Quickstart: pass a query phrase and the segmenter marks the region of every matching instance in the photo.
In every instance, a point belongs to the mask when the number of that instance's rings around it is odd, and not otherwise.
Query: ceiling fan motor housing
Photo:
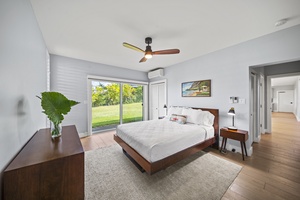
[[[150,44],[152,43],[152,38],[151,37],[147,37],[146,39],[145,37],[145,43],[149,45]]]

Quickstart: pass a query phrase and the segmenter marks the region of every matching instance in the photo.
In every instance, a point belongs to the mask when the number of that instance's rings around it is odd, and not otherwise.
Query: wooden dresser
[[[32,200],[49,199],[61,200],[66,199],[75,200],[77,199],[84,200],[84,153],[75,125],[71,126],[64,126],[62,129],[62,136],[54,140],[51,137],[50,129],[42,129],[34,134],[34,135],[12,161],[3,173],[3,200],[18,199],[28,199]]]

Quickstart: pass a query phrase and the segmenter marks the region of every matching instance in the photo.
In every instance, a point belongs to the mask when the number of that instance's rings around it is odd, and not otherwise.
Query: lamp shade
[[[235,115],[235,111],[233,107],[232,106],[228,112],[228,115]]]

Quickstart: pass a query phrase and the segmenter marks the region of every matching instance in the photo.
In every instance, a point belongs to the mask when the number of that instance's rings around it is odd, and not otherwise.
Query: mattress
[[[155,162],[201,142],[213,137],[214,137],[214,128],[211,126],[206,126],[191,124],[179,124],[175,122],[170,121],[166,119],[162,119],[160,120],[155,120],[145,121],[119,125],[116,131],[116,135],[119,137],[136,151],[149,162]]]

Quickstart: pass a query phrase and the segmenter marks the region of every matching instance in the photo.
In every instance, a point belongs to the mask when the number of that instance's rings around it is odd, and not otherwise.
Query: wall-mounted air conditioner
[[[164,73],[163,69],[159,69],[152,71],[148,72],[148,78],[151,79],[163,76],[164,74],[162,73]]]

